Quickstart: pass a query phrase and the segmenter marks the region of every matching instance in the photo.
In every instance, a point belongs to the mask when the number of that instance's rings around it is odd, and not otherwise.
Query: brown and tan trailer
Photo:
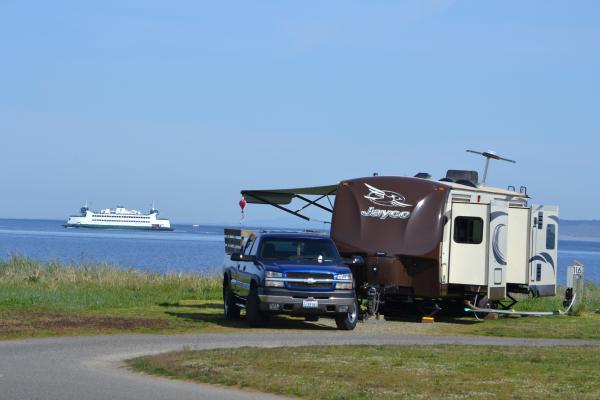
[[[446,300],[495,302],[511,298],[510,293],[531,293],[536,296],[548,296],[556,294],[558,207],[531,205],[524,186],[519,190],[487,187],[477,184],[477,173],[472,171],[449,171],[447,177],[441,180],[432,180],[422,173],[419,177],[375,176],[346,180],[334,185],[304,188],[269,190],[242,190],[248,203],[268,204],[308,220],[302,212],[308,206],[316,206],[332,213],[330,234],[342,255],[352,261],[351,267],[359,289],[359,297],[369,300],[369,310],[385,313],[402,302],[434,302]],[[306,205],[296,211],[287,207],[295,198],[304,201]]]

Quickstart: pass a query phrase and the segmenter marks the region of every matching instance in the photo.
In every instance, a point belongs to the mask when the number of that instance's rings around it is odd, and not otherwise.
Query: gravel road
[[[94,400],[117,399],[149,400],[160,399],[274,399],[279,398],[258,393],[246,392],[207,385],[202,385],[146,376],[128,371],[123,365],[123,360],[141,355],[181,349],[185,346],[197,349],[230,348],[245,346],[267,347],[313,345],[371,344],[422,345],[445,344],[547,346],[572,345],[600,346],[600,341],[544,339],[517,339],[465,336],[430,336],[391,334],[367,335],[355,332],[282,332],[276,333],[250,331],[246,333],[179,335],[70,337],[43,339],[0,341],[0,400],[26,400],[81,399]]]

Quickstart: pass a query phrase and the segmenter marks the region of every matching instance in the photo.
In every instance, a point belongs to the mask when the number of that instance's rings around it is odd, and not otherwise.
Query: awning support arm
[[[279,209],[289,213],[305,220],[309,221],[311,220],[310,218],[303,215],[298,212],[291,210],[277,204],[259,196],[253,193],[249,196],[256,198],[258,200],[275,207]]]
[[[333,212],[333,210],[319,204],[316,202],[325,197],[328,195],[324,195],[315,200],[314,201],[300,195],[295,194],[297,195],[294,196],[308,203],[304,207],[298,210],[299,211],[300,211],[307,207],[311,205],[315,206],[331,213]]]
[[[327,199],[332,209],[333,209],[333,205],[329,197],[330,194],[333,194],[331,193],[327,194]]]

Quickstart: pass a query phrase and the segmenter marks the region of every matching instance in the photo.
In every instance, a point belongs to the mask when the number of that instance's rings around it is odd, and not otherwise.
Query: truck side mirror
[[[348,259],[346,260],[346,264],[353,266],[363,266],[365,263],[365,261],[363,257],[359,255],[353,255]]]
[[[239,253],[233,253],[230,258],[233,261],[243,262],[248,261],[254,261],[256,260],[256,256],[246,255]]]

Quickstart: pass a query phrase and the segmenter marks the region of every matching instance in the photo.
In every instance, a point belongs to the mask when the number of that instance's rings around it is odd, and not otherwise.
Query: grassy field
[[[121,270],[111,265],[81,265],[71,266],[54,263],[43,264],[26,258],[14,258],[0,262],[0,338],[32,337],[77,334],[130,333],[168,333],[193,331],[209,327],[211,321],[220,316],[221,283],[218,278],[192,275],[170,275],[143,273],[130,270]]]
[[[522,347],[432,346],[423,347],[381,346],[310,346],[312,347],[262,349],[252,348],[200,351],[184,351],[143,357],[127,361],[133,369],[147,373],[198,382],[219,384],[308,399],[461,399],[482,398],[505,399],[596,399],[600,397],[600,380],[596,379],[600,354],[600,348],[570,347],[536,348]]]
[[[221,282],[219,278],[193,275],[173,275],[153,274],[122,270],[109,265],[63,265],[55,263],[43,264],[24,258],[14,258],[0,263],[0,339],[70,335],[164,333],[194,333],[250,331],[243,320],[232,322],[224,320],[222,314]],[[372,320],[359,324],[356,331],[364,334],[469,335],[595,339],[600,339],[600,314],[591,312],[599,307],[600,291],[597,286],[587,285],[585,306],[588,311],[577,317],[505,318],[478,322],[471,318],[438,318],[438,324],[415,324],[416,318],[392,321]],[[318,331],[334,330],[332,320],[322,319],[317,323],[306,323],[301,319],[278,317],[263,332],[275,332],[283,330]],[[520,309],[551,310],[561,308],[561,295],[555,298],[525,299],[516,306]]]
[[[544,311],[552,311],[561,309],[565,309],[562,303],[564,296],[564,288],[558,288],[558,296],[534,298],[522,295],[515,297],[520,301],[515,307],[521,310]],[[590,281],[586,281],[585,284],[583,300],[579,311],[580,313],[595,312],[600,310],[600,286]]]

